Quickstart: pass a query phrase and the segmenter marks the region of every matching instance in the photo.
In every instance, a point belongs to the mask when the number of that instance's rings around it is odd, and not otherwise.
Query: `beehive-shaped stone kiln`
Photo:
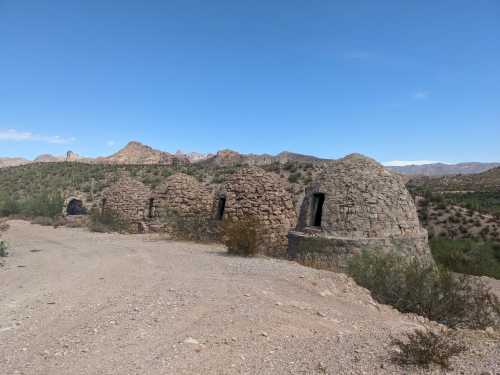
[[[287,183],[281,180],[277,175],[269,173],[258,167],[246,167],[234,173],[227,179],[217,197],[216,214],[220,219],[232,221],[253,221],[257,223],[257,231],[259,252],[271,256],[286,256],[287,242],[287,232],[296,225],[296,215],[291,194],[287,191]]]
[[[142,231],[145,229],[143,224],[150,214],[150,205],[151,193],[150,189],[141,182],[134,179],[128,176],[122,175],[116,182],[103,191],[100,207],[101,213],[111,213],[117,216],[129,225],[132,231]]]
[[[300,259],[312,255],[336,268],[343,269],[349,256],[365,250],[372,251],[394,251],[406,256],[430,257],[426,231],[420,225],[414,201],[399,177],[385,169],[382,165],[371,159],[358,154],[353,154],[334,162],[323,171],[306,189],[305,197],[301,206],[297,227],[289,236],[289,256]]]

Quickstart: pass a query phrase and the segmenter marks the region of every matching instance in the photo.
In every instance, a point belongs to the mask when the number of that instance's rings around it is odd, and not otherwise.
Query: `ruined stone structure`
[[[303,260],[313,256],[315,260],[341,270],[345,267],[347,258],[363,250],[374,251],[393,251],[409,256],[430,257],[426,231],[420,225],[413,200],[400,178],[390,172],[373,160],[358,154],[354,154],[334,162],[321,173],[306,189],[305,197],[302,203],[297,228],[289,234],[289,247],[288,252],[290,257]]]
[[[67,196],[64,201],[62,216],[82,215],[86,215],[88,212],[88,206],[89,204],[84,193],[74,192],[72,194]]]
[[[255,220],[258,224],[257,231],[259,252],[270,256],[285,256],[287,247],[287,232],[296,225],[296,213],[293,205],[293,201],[285,183],[276,175],[266,172],[260,168],[254,167],[250,167],[239,170],[229,177],[218,194],[215,207],[215,214],[219,219],[237,221]]]
[[[206,187],[193,177],[182,173],[178,173],[169,177],[155,189],[149,203],[148,218],[157,223],[159,222],[162,230],[169,232],[173,231],[172,224],[176,224],[175,221],[183,220],[187,223],[195,220],[200,223],[204,222],[213,217],[213,193]],[[154,222],[151,227],[155,227]]]
[[[115,214],[127,223],[129,223],[131,231],[136,231],[141,232],[145,230],[144,222],[149,215],[149,204],[151,197],[151,192],[149,188],[142,183],[127,176],[122,175],[116,183],[105,189],[102,193],[102,197],[99,209],[104,213],[109,212]]]

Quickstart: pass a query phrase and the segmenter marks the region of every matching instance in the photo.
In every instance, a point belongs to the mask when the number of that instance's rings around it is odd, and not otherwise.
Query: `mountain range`
[[[465,163],[451,164],[439,163],[435,163],[419,165],[395,166],[388,166],[385,168],[401,174],[410,175],[435,176],[444,176],[462,174],[472,174],[484,172],[490,169],[500,166],[500,163],[490,163],[469,162]]]
[[[136,141],[131,141],[123,148],[110,156],[93,158],[83,157],[69,150],[65,156],[56,156],[48,154],[44,154],[37,157],[31,161],[23,158],[18,158],[10,157],[0,158],[0,168],[4,167],[15,166],[32,163],[59,162],[69,161],[74,162],[94,163],[101,164],[124,164],[149,165],[153,164],[170,165],[179,164],[202,163],[208,166],[226,166],[239,164],[260,165],[267,165],[275,162],[284,163],[290,161],[313,162],[324,160],[313,156],[304,155],[288,152],[283,152],[275,156],[266,154],[259,155],[251,154],[244,155],[232,150],[221,150],[214,154],[190,153],[185,153],[179,150],[175,153],[171,153],[155,149]]]
[[[264,154],[241,154],[232,150],[221,150],[214,154],[186,153],[179,151],[172,153],[154,149],[137,141],[131,141],[122,149],[110,156],[93,158],[83,157],[71,151],[67,152],[65,156],[56,156],[48,154],[40,155],[31,161],[23,158],[15,157],[0,157],[0,168],[35,163],[71,161],[76,162],[106,164],[147,164],[178,165],[194,163],[201,163],[207,166],[228,166],[241,164],[254,165],[268,165],[274,163],[284,164],[288,162],[316,163],[324,163],[330,160],[285,151],[276,155]],[[391,166],[386,168],[400,174],[412,176],[447,176],[461,174],[466,175],[480,173],[500,166],[500,163],[487,163],[471,162],[469,163],[450,164],[438,163],[421,165]]]

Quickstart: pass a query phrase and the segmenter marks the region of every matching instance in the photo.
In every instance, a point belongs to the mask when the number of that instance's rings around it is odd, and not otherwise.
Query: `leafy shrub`
[[[294,172],[289,175],[288,181],[291,183],[298,183],[300,180],[302,176],[301,172]]]
[[[445,268],[421,262],[416,259],[408,260],[398,255],[363,252],[362,254],[352,257],[348,266],[348,271],[358,284],[370,290],[373,297],[379,302],[393,306],[403,313],[415,313],[451,327],[485,328],[499,323],[500,317],[500,303],[498,299],[482,281],[470,276],[453,274]]]
[[[394,358],[398,363],[406,365],[415,365],[428,368],[430,364],[436,364],[448,370],[450,358],[459,354],[467,349],[463,344],[456,342],[456,339],[451,332],[447,330],[443,330],[436,332],[428,328],[424,330],[418,329],[412,332],[406,334],[406,340],[394,339],[392,344],[400,350],[394,353]]]
[[[64,200],[61,195],[62,194],[57,193],[41,192],[19,201],[11,201],[4,203],[2,214],[7,215],[14,215],[19,214],[28,217],[39,217],[54,218],[60,215],[64,205]]]
[[[9,253],[8,251],[8,247],[6,242],[2,240],[0,240],[0,257],[7,257]]]
[[[90,211],[90,214],[87,223],[88,228],[90,231],[103,233],[118,232],[125,232],[129,230],[129,225],[115,213],[109,210],[105,210],[104,212],[99,212],[101,211],[95,208]]]
[[[246,220],[226,220],[223,224],[223,241],[227,248],[229,254],[248,256],[255,256],[258,252],[259,247],[258,230],[259,225],[256,219],[248,219]]]
[[[458,240],[453,240],[440,238],[431,240],[430,244],[433,256],[436,262],[456,272],[473,275],[494,277],[500,280],[500,244],[493,242],[475,241],[470,239]]]

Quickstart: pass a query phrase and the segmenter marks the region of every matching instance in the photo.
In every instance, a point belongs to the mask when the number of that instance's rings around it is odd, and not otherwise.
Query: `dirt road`
[[[21,221],[11,221],[9,231],[2,236],[10,243],[11,255],[0,270],[0,374],[7,374],[257,374],[347,374],[408,373],[389,361],[389,337],[418,326],[416,317],[402,315],[387,306],[375,304],[364,289],[357,287],[347,276],[306,268],[288,261],[262,258],[227,257],[222,246],[162,241],[143,235],[95,234],[81,229],[41,227]],[[455,363],[457,373],[497,372],[500,355],[499,345],[489,341],[477,348],[473,348]]]

